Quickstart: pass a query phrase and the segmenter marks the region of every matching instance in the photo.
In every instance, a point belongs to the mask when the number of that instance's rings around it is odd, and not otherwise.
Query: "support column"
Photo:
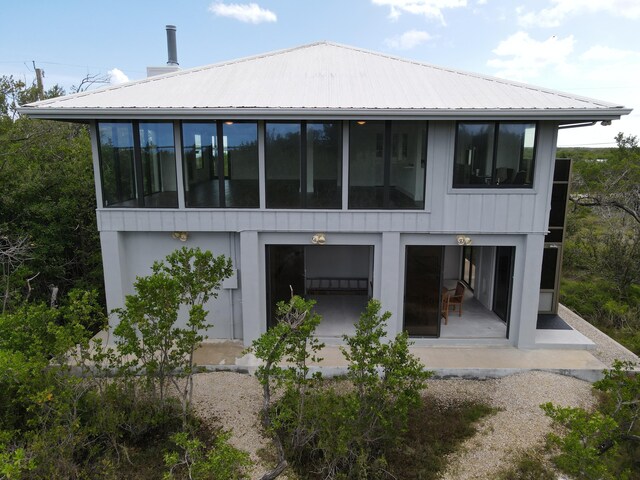
[[[535,348],[535,341],[541,274],[541,269],[544,246],[544,234],[531,234],[526,236],[522,259],[516,250],[517,265],[521,266],[520,271],[521,281],[517,283],[521,285],[519,302],[513,297],[513,302],[516,307],[512,311],[519,320],[518,330],[513,332],[517,348]],[[516,282],[517,276],[514,280],[514,288]]]
[[[253,340],[257,339],[266,329],[266,320],[262,314],[263,310],[260,306],[265,302],[260,302],[264,297],[260,279],[264,277],[264,266],[261,258],[258,239],[258,233],[255,231],[242,231],[240,234],[240,280],[242,296],[242,311],[243,341],[245,346],[249,346]]]
[[[106,301],[108,313],[116,308],[120,308],[124,307],[126,278],[126,272],[124,266],[126,261],[124,249],[121,240],[119,232],[113,231],[100,231],[100,237],[103,266]],[[109,316],[109,327],[111,331],[118,323],[117,317]]]
[[[400,317],[401,284],[400,271],[401,260],[400,241],[400,232],[385,232],[382,234],[381,277],[379,280],[380,286],[380,299],[382,306],[382,311],[390,311],[392,315],[388,321],[387,330],[387,337],[393,337],[402,330],[402,320]]]

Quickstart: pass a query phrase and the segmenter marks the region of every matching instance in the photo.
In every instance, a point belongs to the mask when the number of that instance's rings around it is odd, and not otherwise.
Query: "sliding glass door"
[[[498,246],[496,249],[496,260],[495,271],[494,290],[493,309],[494,313],[508,325],[509,323],[509,316],[511,304],[512,282],[514,263],[515,251],[515,247],[505,246]]]
[[[443,257],[443,246],[406,246],[405,284],[404,307],[404,328],[411,336],[438,337],[440,333],[441,301],[441,277]]]

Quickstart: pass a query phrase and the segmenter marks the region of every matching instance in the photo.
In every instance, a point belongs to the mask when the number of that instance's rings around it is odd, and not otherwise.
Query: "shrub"
[[[590,412],[580,408],[559,407],[549,403],[540,406],[557,425],[563,426],[563,431],[560,435],[553,433],[549,435],[549,442],[558,452],[554,460],[560,469],[579,478],[592,479],[604,479],[639,478],[640,428],[640,375],[632,371],[634,366],[631,362],[615,361],[612,369],[604,371],[604,379],[594,383],[594,388],[602,393],[602,402],[596,411]]]
[[[187,432],[179,432],[171,436],[171,440],[180,448],[180,452],[167,452],[164,456],[165,465],[170,469],[163,476],[163,480],[172,480],[176,478],[187,478],[195,480],[205,479],[228,480],[235,480],[246,478],[245,474],[246,470],[251,464],[248,454],[237,449],[229,444],[230,432],[222,432],[217,435],[209,451],[198,438],[191,437]]]
[[[213,325],[206,323],[208,313],[203,306],[211,298],[217,297],[217,292],[223,280],[231,275],[231,261],[222,255],[215,258],[211,252],[183,247],[169,255],[163,262],[155,262],[150,276],[137,278],[134,287],[137,294],[126,296],[125,309],[120,309],[115,312],[120,318],[120,322],[114,330],[119,358],[130,357],[128,361],[119,366],[122,374],[141,375],[146,380],[150,396],[157,394],[161,406],[167,401],[169,388],[173,386],[180,399],[185,420],[191,400],[192,388],[192,377],[196,367],[193,359],[194,351],[206,336],[201,332]],[[178,317],[181,304],[188,308],[188,318],[184,327],[178,326]]]
[[[286,451],[288,460],[298,468],[324,478],[380,478],[387,475],[388,465],[384,453],[396,445],[407,428],[409,411],[420,404],[420,394],[430,373],[425,371],[419,361],[409,353],[407,334],[401,334],[388,343],[384,341],[386,320],[390,317],[389,313],[380,314],[380,302],[371,300],[356,326],[356,334],[344,337],[346,345],[342,350],[350,365],[344,382],[320,382],[320,376],[308,376],[307,360],[314,359],[319,345],[310,337],[320,318],[310,313],[313,304],[295,297],[287,304],[278,305],[282,317],[279,323],[253,344],[252,351],[266,363],[257,374],[265,387],[265,414],[268,419],[266,425],[274,435],[277,448]],[[270,386],[275,376],[284,390],[280,399],[272,407]],[[278,467],[262,478],[275,478],[287,464],[281,460]],[[277,366],[283,361],[291,367]]]

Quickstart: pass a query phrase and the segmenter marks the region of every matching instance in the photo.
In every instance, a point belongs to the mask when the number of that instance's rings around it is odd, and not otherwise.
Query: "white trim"
[[[180,122],[174,122],[174,143],[176,175],[178,202],[178,208],[183,210],[186,206],[185,201],[185,193],[183,171],[183,161],[182,154],[183,156],[182,142],[181,127]]]
[[[19,107],[18,112],[33,118],[75,120],[112,119],[139,119],[144,118],[161,119],[206,119],[253,120],[266,119],[297,120],[301,119],[314,120],[358,119],[362,120],[383,118],[390,120],[418,119],[431,120],[453,119],[470,120],[502,120],[506,119],[533,120],[538,119],[564,121],[595,121],[620,119],[621,115],[629,114],[633,109],[621,107],[613,107],[574,109],[551,108],[547,109],[526,108],[499,109],[472,109],[378,108],[299,108],[253,107],[222,108],[208,107],[162,107],[156,108],[134,107],[88,108],[36,107]]]
[[[343,126],[342,133],[342,206],[342,210],[344,211],[348,210],[349,190],[349,164],[350,160],[349,155],[349,143],[350,139],[349,132],[349,121],[343,121],[342,126]]]
[[[266,158],[265,152],[266,138],[265,121],[258,121],[257,130],[258,128],[258,145],[259,179],[259,201],[260,211],[266,211],[266,175],[265,158]]]

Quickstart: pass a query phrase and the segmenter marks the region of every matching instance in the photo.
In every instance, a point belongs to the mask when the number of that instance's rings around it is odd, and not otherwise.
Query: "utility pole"
[[[37,91],[38,100],[42,100],[44,96],[43,82],[42,78],[44,77],[44,71],[41,69],[36,67],[35,62],[36,61],[32,61],[35,72],[36,73]]]

